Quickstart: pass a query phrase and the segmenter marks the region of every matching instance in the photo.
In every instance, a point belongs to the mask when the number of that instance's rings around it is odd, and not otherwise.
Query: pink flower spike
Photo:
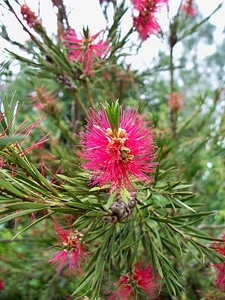
[[[183,104],[184,100],[182,95],[181,93],[177,91],[178,92],[174,92],[170,93],[168,103],[169,108],[173,111],[176,112],[184,107]]]
[[[87,28],[81,36],[80,39],[77,35],[76,31],[72,29],[68,30],[65,36],[65,44],[68,49],[70,61],[78,61],[83,64],[84,70],[84,74],[93,77],[94,72],[93,70],[93,66],[97,61],[98,59],[103,60],[108,53],[110,49],[108,45],[108,41],[104,41],[99,38],[101,31],[94,35],[91,35],[88,28]]]
[[[214,265],[214,266],[216,270],[216,275],[215,286],[220,287],[218,288],[222,291],[225,291],[225,262],[223,263],[222,263]]]
[[[147,39],[148,38],[150,34],[155,34],[160,30],[160,26],[156,17],[156,15],[159,11],[160,8],[163,3],[167,4],[169,0],[132,0],[134,6],[133,23],[134,28],[138,31],[140,39],[143,41]]]
[[[64,249],[61,251],[60,251],[53,253],[56,255],[51,259],[47,261],[52,263],[52,264],[57,266],[57,272],[60,273],[64,267],[65,265],[66,267],[66,263],[68,259],[68,252]]]
[[[36,26],[34,25],[41,26],[41,22],[40,20],[35,14],[26,4],[22,4],[20,10],[24,20],[26,21],[30,28],[34,28]]]
[[[157,274],[154,278],[154,275],[151,264],[149,264],[143,269],[141,269],[141,264],[138,262],[135,267],[132,274],[132,278],[140,288],[144,290],[151,298],[155,298],[156,297],[160,287],[160,276]]]
[[[132,287],[129,283],[129,278],[127,275],[123,275],[120,279],[116,290],[111,291],[112,295],[109,298],[109,300],[119,300],[117,299],[124,300],[131,300],[135,299],[135,295],[134,291]]]
[[[86,130],[83,134],[81,143],[82,149],[79,154],[85,161],[82,166],[84,170],[90,171],[91,175],[92,186],[97,185],[103,186],[110,183],[110,191],[120,190],[125,188],[131,191],[135,189],[131,181],[136,178],[141,181],[152,181],[152,178],[145,173],[153,173],[157,164],[154,160],[155,156],[154,151],[156,147],[154,145],[154,137],[151,128],[147,127],[148,122],[144,120],[144,116],[140,115],[137,111],[125,110],[120,109],[120,120],[118,130],[112,131],[104,106],[97,114],[91,109],[90,114],[87,120]]]
[[[221,291],[225,291],[225,261],[223,262],[218,264],[214,264],[211,266],[215,268],[216,276],[215,282],[215,286],[219,287]],[[214,243],[213,246],[214,249],[225,257],[225,233],[223,233],[222,238],[222,243],[218,242]]]
[[[0,281],[0,291],[4,289],[4,282],[1,278]]]
[[[193,6],[193,0],[186,0],[186,1],[181,7],[181,8],[187,16],[194,17],[196,15],[197,11]]]
[[[56,255],[51,259],[48,261],[57,266],[57,271],[60,272],[65,268],[68,267],[68,271],[71,272],[76,270],[76,269],[80,270],[81,268],[81,261],[82,259],[86,260],[86,251],[84,250],[84,246],[81,240],[83,236],[83,234],[73,230],[72,227],[70,230],[66,230],[61,227],[57,224],[55,227],[56,232],[59,239],[58,243],[55,246],[62,248],[58,251],[54,253]]]

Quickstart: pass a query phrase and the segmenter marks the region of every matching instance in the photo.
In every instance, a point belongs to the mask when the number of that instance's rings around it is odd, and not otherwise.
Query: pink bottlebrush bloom
[[[108,41],[104,41],[99,38],[101,31],[94,35],[91,35],[88,28],[84,30],[84,34],[79,38],[75,30],[71,29],[68,30],[65,36],[65,42],[67,49],[68,47],[70,61],[78,61],[82,63],[84,67],[84,74],[93,77],[93,65],[98,59],[102,60],[108,53],[110,48],[108,44]]]
[[[215,242],[213,245],[213,247],[214,249],[225,257],[225,233],[223,233],[222,236],[222,243],[220,242]]]
[[[134,7],[135,14],[133,14],[133,25],[138,32],[140,37],[143,41],[147,39],[148,38],[150,34],[154,34],[158,32],[160,30],[160,26],[156,17],[156,15],[159,11],[161,4],[166,3],[164,4],[168,3],[168,0],[132,0]]]
[[[168,105],[171,110],[176,112],[177,111],[183,108],[183,104],[184,100],[183,97],[180,92],[172,92],[169,96]]]
[[[217,264],[213,264],[212,267],[214,267],[216,272],[216,275],[215,286],[219,287],[221,291],[225,291],[225,262],[224,262]],[[225,257],[225,232],[222,237],[223,242],[221,243],[218,242],[214,243],[213,247],[214,249]]]
[[[86,170],[92,173],[91,180],[92,186],[97,185],[103,186],[106,184],[110,183],[110,190],[112,191],[124,188],[131,190],[136,190],[131,182],[132,178],[136,178],[142,181],[145,180],[152,181],[152,178],[148,175],[146,173],[154,172],[157,163],[153,161],[155,157],[154,152],[155,148],[154,143],[154,137],[151,128],[147,127],[148,122],[144,120],[144,116],[135,111],[128,110],[126,111],[120,110],[121,115],[118,130],[112,131],[104,106],[97,114],[91,109],[90,114],[87,120],[86,130],[83,134],[81,144],[83,149],[79,154],[85,161],[82,166]]]
[[[4,289],[4,282],[1,278],[0,281],[0,291]]]
[[[125,300],[131,300],[135,299],[135,294],[132,286],[130,285],[129,280],[130,280],[128,275],[123,275],[120,279],[116,290],[111,291],[112,293],[112,294],[109,298],[109,300],[118,300],[116,299]]]
[[[143,289],[151,298],[154,298],[158,295],[156,295],[159,290],[160,286],[160,277],[157,273],[155,277],[154,275],[151,263],[150,265],[149,263],[144,269],[141,269],[141,264],[138,262],[135,266],[135,267],[132,274],[132,278],[133,280],[139,288]]]
[[[225,262],[223,263],[222,263],[214,265],[214,266],[216,270],[216,275],[215,286],[219,287],[221,291],[225,291]]]
[[[131,274],[126,274],[121,277],[117,286],[117,290],[111,291],[113,295],[109,297],[109,300],[119,299],[124,300],[130,300],[137,299],[136,295],[134,294],[138,292],[138,289],[142,290],[148,294],[154,300],[157,296],[157,292],[159,291],[160,285],[160,276],[157,274],[155,277],[154,275],[151,264],[148,264],[143,270],[141,267],[141,263],[137,262]]]
[[[193,0],[186,0],[186,1],[181,7],[181,8],[187,16],[195,17],[194,16],[196,15],[197,11],[193,6]]]
[[[36,26],[34,25],[40,26],[41,24],[41,22],[38,16],[37,17],[33,11],[31,11],[31,10],[26,4],[22,4],[20,10],[20,11],[22,15],[24,20],[26,21],[30,28],[34,28]]]
[[[81,268],[81,260],[86,258],[86,251],[84,250],[84,246],[81,240],[83,236],[83,234],[73,230],[72,228],[68,230],[64,229],[58,225],[55,225],[55,228],[59,241],[56,245],[56,246],[61,248],[59,251],[55,252],[55,256],[51,259],[48,261],[50,262],[57,266],[57,271],[60,272],[62,271],[64,267],[68,264],[68,268],[69,272],[75,271],[76,269],[80,270]]]

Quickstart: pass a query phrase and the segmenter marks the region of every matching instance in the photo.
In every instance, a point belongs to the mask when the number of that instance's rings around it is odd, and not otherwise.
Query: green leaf
[[[11,240],[13,241],[16,238],[21,234],[38,223],[47,218],[53,214],[54,214],[54,212],[50,212],[52,213],[45,214],[43,217],[39,218],[27,226],[25,227],[16,234],[15,234]]]
[[[0,225],[4,223],[15,219],[22,216],[32,214],[30,213],[36,212],[44,209],[28,209],[26,210],[14,213],[10,215],[7,215],[7,216],[0,219]]]
[[[9,144],[12,144],[21,140],[25,137],[23,136],[6,136],[0,139],[0,146],[1,148]]]
[[[120,107],[119,102],[117,99],[116,102],[111,104],[111,107],[106,101],[104,106],[108,119],[112,131],[113,133],[116,128],[116,131],[118,131],[120,122]]]
[[[30,202],[20,202],[22,203],[11,204],[7,205],[6,208],[6,209],[10,211],[21,210],[25,210],[36,209],[34,210],[38,209],[38,210],[50,208],[49,204]]]
[[[21,191],[16,188],[9,182],[2,178],[0,178],[0,189],[4,192],[5,190],[9,192],[9,194],[11,194],[23,199],[26,198],[26,195]]]
[[[181,201],[175,197],[171,197],[170,199],[172,203],[174,203],[179,207],[184,208],[188,210],[190,210],[195,213],[197,212],[191,207]]]

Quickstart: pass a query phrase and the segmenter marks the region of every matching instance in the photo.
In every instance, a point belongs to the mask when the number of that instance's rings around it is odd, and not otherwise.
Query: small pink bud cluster
[[[36,26],[41,26],[41,22],[38,16],[37,17],[33,11],[31,11],[31,10],[26,4],[22,4],[20,10],[24,20],[26,21],[30,28],[34,28]]]
[[[186,15],[189,16],[194,17],[196,15],[197,11],[193,6],[193,2],[195,1],[192,0],[186,0],[186,1],[182,6],[181,8]]]
[[[182,96],[180,92],[172,92],[169,96],[168,105],[171,110],[175,112],[183,108],[183,101],[184,101]]]

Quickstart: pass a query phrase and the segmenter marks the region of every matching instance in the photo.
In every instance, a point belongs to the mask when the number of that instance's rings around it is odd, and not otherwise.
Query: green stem
[[[82,80],[84,87],[87,97],[88,102],[90,106],[90,107],[94,109],[95,107],[95,105],[92,97],[90,93],[89,84],[88,86],[88,81],[85,79],[83,82]]]
[[[86,116],[88,115],[88,112],[86,108],[81,100],[78,96],[77,93],[73,93],[75,94],[72,94],[75,101],[79,104]]]
[[[172,97],[172,93],[174,92],[174,70],[173,53],[174,45],[171,45],[170,50],[170,94]],[[174,108],[171,108],[169,114],[170,114],[169,116],[171,125],[171,129],[173,137],[175,138],[176,134],[177,120],[177,112],[172,109]]]

